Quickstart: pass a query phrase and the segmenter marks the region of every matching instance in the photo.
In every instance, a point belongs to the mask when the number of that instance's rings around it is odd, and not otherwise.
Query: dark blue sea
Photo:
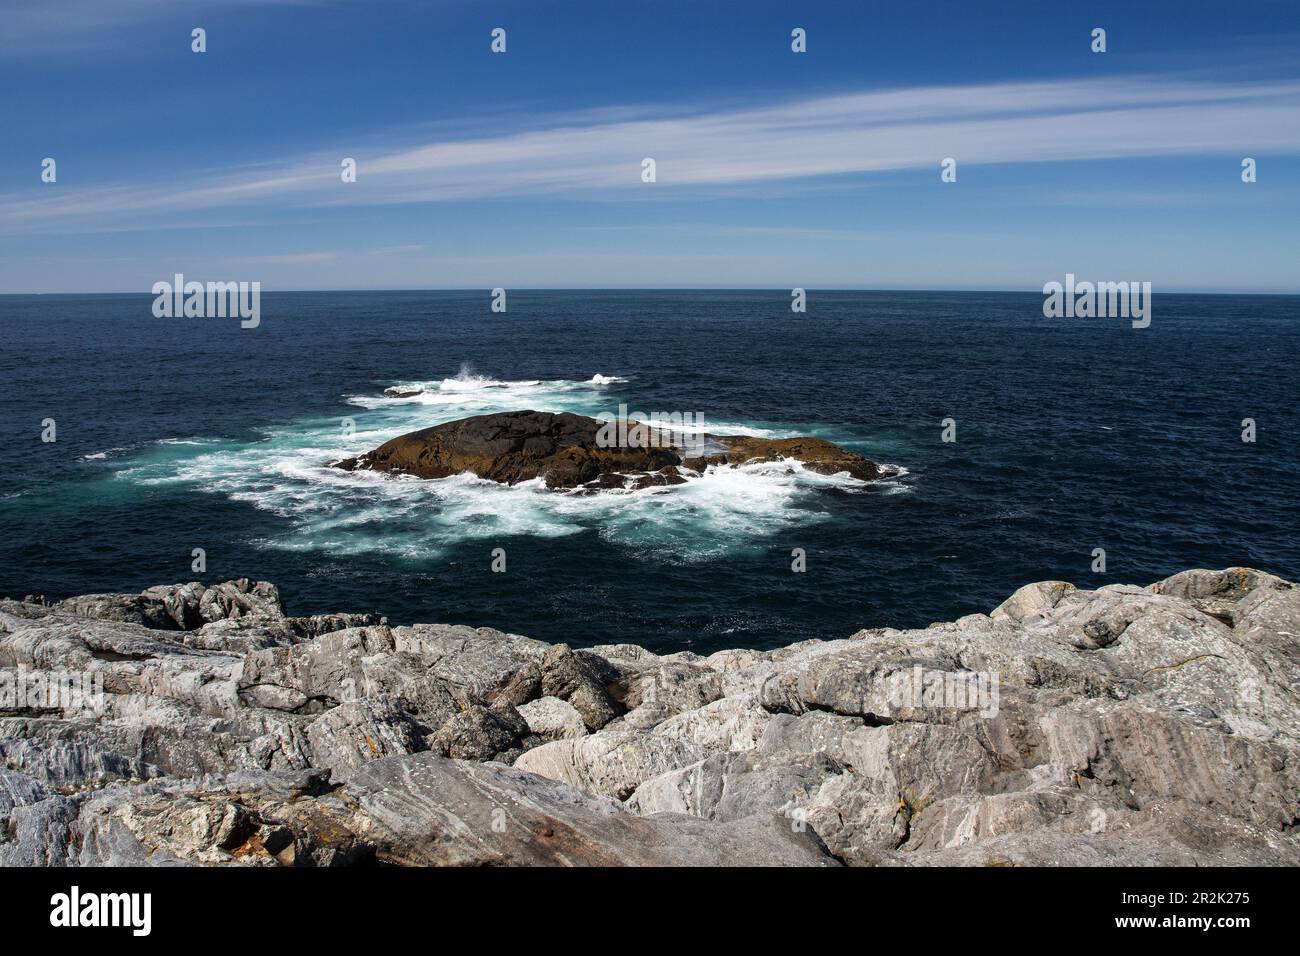
[[[573,645],[627,641],[664,651],[773,646],[811,637],[840,638],[864,626],[917,626],[991,608],[1023,583],[1043,579],[1144,584],[1184,568],[1245,565],[1300,578],[1300,297],[1155,295],[1151,327],[1134,330],[1126,319],[1045,319],[1040,294],[810,292],[808,314],[792,314],[788,292],[780,291],[510,292],[506,314],[491,313],[487,291],[264,294],[260,328],[242,330],[237,319],[155,319],[150,295],[0,296],[0,470],[0,595],[134,591],[153,584],[247,576],[277,582],[290,614],[373,610],[399,623],[430,621],[489,626]],[[632,412],[700,413],[714,433],[823,436],[901,471],[891,481],[868,484],[806,472],[795,464],[720,468],[676,488],[585,496],[494,485],[464,475],[432,483],[342,472],[325,466],[406,431],[469,415],[520,408],[614,414],[622,403]],[[384,397],[393,384],[423,389],[413,398]],[[206,551],[207,573],[191,573],[192,549]],[[55,419],[57,441],[41,442],[42,420]],[[804,549],[807,572],[791,572],[793,549]],[[490,570],[495,548],[506,551],[505,573]],[[1094,548],[1106,550],[1106,572],[1093,573]],[[1255,419],[1257,441],[1241,441],[1245,418]],[[941,440],[946,418],[956,420],[956,442]]]

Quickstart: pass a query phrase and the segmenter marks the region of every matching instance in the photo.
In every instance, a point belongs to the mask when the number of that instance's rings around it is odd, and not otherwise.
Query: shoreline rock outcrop
[[[196,864],[201,865],[1300,865],[1300,587],[1258,570],[1187,571],[1146,587],[1112,585],[1086,591],[1059,580],[1025,585],[992,611],[912,631],[873,627],[841,640],[808,641],[781,648],[658,655],[630,643],[572,649],[486,628],[431,624],[393,626],[374,615],[285,616],[274,585],[246,580],[152,588],[138,594],[87,595],[58,602],[0,600],[0,865]]]
[[[435,480],[466,472],[508,485],[543,477],[548,488],[601,490],[641,488],[685,483],[681,470],[701,471],[712,465],[799,459],[807,469],[826,474],[845,472],[863,481],[881,478],[882,470],[874,463],[821,438],[774,439],[748,436],[706,435],[701,441],[700,454],[687,457],[671,435],[659,429],[646,429],[647,439],[640,447],[612,446],[600,439],[607,422],[571,413],[521,411],[469,417],[399,436],[364,454],[334,462],[332,466],[349,471],[363,469]]]

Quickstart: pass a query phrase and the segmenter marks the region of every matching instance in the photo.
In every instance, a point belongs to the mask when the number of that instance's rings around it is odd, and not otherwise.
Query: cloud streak
[[[392,145],[341,142],[331,151],[315,151],[221,175],[187,174],[167,183],[117,183],[99,187],[40,186],[0,197],[0,231],[62,233],[130,227],[172,227],[183,217],[226,208],[271,212],[289,208],[443,202],[515,197],[552,197],[599,200],[725,194],[758,186],[783,192],[832,176],[864,176],[910,169],[938,169],[941,158],[955,157],[961,168],[976,165],[1207,155],[1300,155],[1300,82],[1225,84],[1133,77],[1118,79],[923,87],[816,97],[775,104],[678,113],[630,108],[534,119],[529,128],[490,136]],[[359,182],[342,184],[339,163],[345,155],[358,159]],[[656,158],[659,182],[649,186],[640,181],[642,158]]]

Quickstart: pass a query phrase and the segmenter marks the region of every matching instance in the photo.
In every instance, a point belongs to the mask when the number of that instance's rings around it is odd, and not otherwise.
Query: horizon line
[[[490,294],[494,288],[503,288],[507,293],[550,292],[763,292],[783,291],[789,293],[796,287],[810,293],[896,293],[1003,294],[1044,295],[1040,289],[1009,288],[899,287],[828,287],[779,285],[773,286],[525,286],[517,287],[506,286],[345,288],[290,288],[261,291],[267,295],[304,294],[458,293]],[[1300,297],[1300,291],[1208,289],[1180,288],[1152,290],[1152,295],[1205,295],[1283,297]],[[152,291],[124,290],[91,291],[50,291],[0,292],[0,297],[75,296],[139,296],[145,298],[157,298]]]

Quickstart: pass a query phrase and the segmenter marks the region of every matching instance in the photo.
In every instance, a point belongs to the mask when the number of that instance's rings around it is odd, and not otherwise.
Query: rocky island
[[[683,469],[697,473],[710,465],[741,464],[796,459],[806,468],[823,474],[845,473],[866,482],[882,476],[879,466],[824,439],[800,437],[779,439],[745,436],[705,435],[699,442],[699,454],[690,455],[669,436],[650,431],[651,442],[632,447],[607,444],[600,434],[610,423],[571,413],[520,411],[477,416],[441,424],[394,438],[366,454],[337,461],[334,466],[348,471],[362,469],[434,479],[466,472],[508,485],[543,477],[548,488],[602,490],[683,484]]]
[[[632,643],[575,649],[485,628],[431,624],[395,626],[372,614],[285,615],[275,586],[246,580],[153,587],[141,593],[0,601],[0,865],[220,864],[225,865],[949,865],[1300,864],[1300,588],[1264,572],[1189,570],[1146,587],[1112,585],[1087,591],[1058,580],[1025,585],[994,610],[915,630],[872,628],[838,640],[812,640],[776,649],[657,655]]]

